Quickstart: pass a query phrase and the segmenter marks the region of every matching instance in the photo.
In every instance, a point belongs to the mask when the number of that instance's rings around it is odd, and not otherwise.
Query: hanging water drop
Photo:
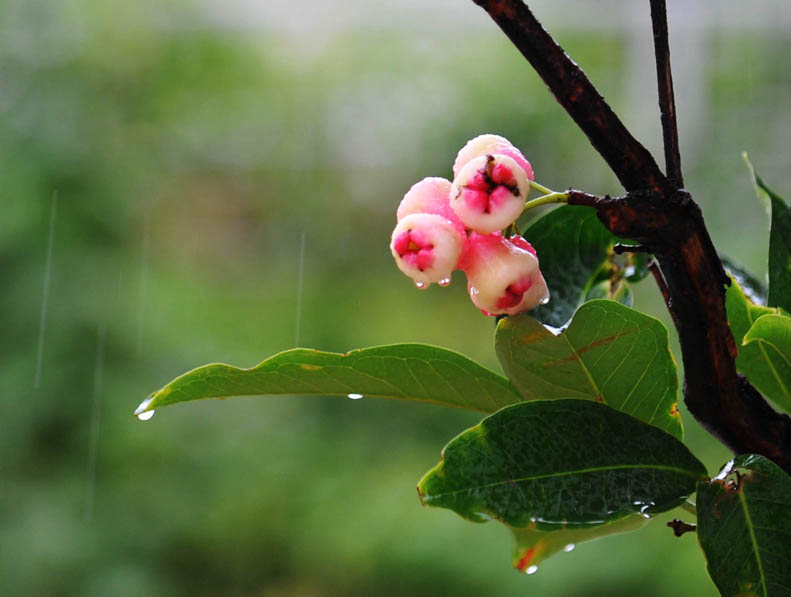
[[[438,285],[442,287],[446,287],[450,285],[451,281],[451,277],[446,277],[438,281]]]
[[[415,287],[419,290],[423,290],[427,288],[427,285],[423,282],[417,281],[419,282],[415,282]]]
[[[575,548],[575,544],[571,543],[569,543],[562,549],[566,552],[570,552],[574,550]]]
[[[538,566],[536,565],[531,565],[525,570],[526,574],[530,575],[535,574],[538,570]]]
[[[545,305],[549,302],[550,298],[548,295],[541,300],[539,304],[541,305]]]
[[[155,410],[148,411],[147,409],[153,400],[153,397],[149,397],[143,400],[133,413],[138,417],[139,420],[144,421],[150,420],[154,416]]]
[[[349,399],[356,400],[362,399],[364,397],[362,394],[356,393],[349,393],[347,396]]]
[[[137,415],[137,418],[142,421],[146,421],[151,419],[154,415],[156,411],[152,410],[150,411],[146,411],[141,413]]]

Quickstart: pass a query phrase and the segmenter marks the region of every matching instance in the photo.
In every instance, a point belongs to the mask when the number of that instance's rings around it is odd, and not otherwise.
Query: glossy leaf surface
[[[783,325],[777,326],[760,326],[763,331],[752,335],[753,340],[745,343],[745,337],[756,322],[764,317],[771,316],[781,317],[779,309],[757,305],[748,299],[738,281],[733,277],[731,286],[726,290],[726,306],[729,323],[738,351],[736,366],[762,394],[787,410],[791,408],[791,369],[778,348],[784,346],[786,341],[781,337],[770,342],[762,340],[759,336],[772,332],[768,327],[781,329]]]
[[[419,482],[418,489],[423,504],[448,508],[468,519],[480,522],[493,518],[515,527],[530,527],[538,530],[557,531],[567,528],[588,528],[634,515],[658,513],[675,507],[694,491],[697,481],[705,476],[705,468],[679,440],[659,429],[599,403],[572,399],[526,402],[504,408],[454,439],[444,448],[442,461]]]
[[[209,364],[184,374],[151,395],[149,403],[140,412],[150,411],[174,403],[207,398],[278,394],[364,396],[421,401],[485,412],[493,412],[503,406],[523,400],[509,381],[458,353],[423,344],[399,344],[358,350],[343,354],[304,349],[294,349],[280,353],[251,368],[244,369],[222,364]]]
[[[762,381],[773,390],[774,394],[765,393],[787,411],[791,411],[791,317],[778,314],[770,314],[759,317],[743,338],[743,346],[747,349],[753,345],[757,345],[766,359],[765,364],[769,370],[767,379]]]
[[[622,258],[627,264],[621,269],[616,267],[612,247],[618,240],[599,221],[594,210],[586,207],[565,205],[552,211],[532,224],[522,235],[537,249],[543,274],[549,288],[551,298],[548,304],[537,308],[532,313],[535,318],[554,327],[560,327],[568,321],[574,312],[588,297],[589,293],[593,292],[593,296],[617,300],[630,301],[631,297],[626,279],[635,280],[645,276],[647,261],[644,256],[627,255]],[[594,285],[611,279],[613,284],[593,289]]]
[[[727,464],[716,478],[699,484],[697,495],[698,524],[697,535],[706,557],[708,571],[723,596],[750,595],[760,597],[791,595],[791,477],[771,461],[759,455],[742,455]]]
[[[767,305],[779,307],[791,312],[791,207],[786,200],[767,186],[748,161],[748,166],[751,172],[759,198],[767,205],[771,220],[770,231],[768,266],[769,287]]]
[[[676,366],[668,346],[668,333],[662,322],[613,301],[595,300],[584,304],[576,312],[568,328],[557,336],[527,313],[499,321],[496,336],[496,351],[505,372],[527,400],[554,398],[582,398],[601,402],[669,432],[680,439],[683,434],[679,412],[676,408],[678,389]]]

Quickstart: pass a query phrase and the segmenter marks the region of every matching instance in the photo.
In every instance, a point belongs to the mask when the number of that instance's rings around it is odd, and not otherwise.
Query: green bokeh
[[[141,424],[130,414],[142,398],[184,370],[215,360],[247,367],[282,349],[300,345],[333,351],[405,340],[451,347],[494,369],[493,323],[470,306],[461,276],[448,288],[418,292],[398,273],[386,248],[396,205],[408,186],[425,175],[448,175],[456,151],[469,137],[488,131],[506,135],[530,157],[541,182],[557,188],[573,185],[597,193],[618,193],[615,179],[516,52],[493,27],[459,39],[450,28],[436,35],[379,26],[301,37],[275,29],[226,29],[212,26],[191,3],[43,2],[5,0],[0,7],[0,387],[0,593],[7,595],[634,595],[714,594],[693,535],[675,539],[662,518],[637,534],[607,538],[545,562],[538,574],[526,579],[510,569],[511,537],[499,524],[473,525],[448,512],[420,508],[414,486],[448,440],[481,418],[475,414],[415,404],[309,398],[250,399],[176,406]],[[790,37],[730,33],[710,36],[701,150],[685,162],[687,186],[701,203],[721,250],[764,275],[767,225],[739,156],[745,148],[769,184],[783,194],[789,120],[777,93],[791,85],[791,63],[775,58]],[[623,36],[564,29],[562,41],[619,108],[628,48]],[[729,456],[687,415],[685,425],[688,444],[713,473]],[[39,386],[35,388],[48,232],[54,194],[57,208]],[[635,305],[668,321],[650,281],[637,285]]]

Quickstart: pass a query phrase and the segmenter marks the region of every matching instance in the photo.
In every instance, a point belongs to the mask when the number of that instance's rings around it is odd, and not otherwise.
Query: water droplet
[[[547,296],[540,301],[540,305],[544,305],[548,303],[551,297]]]
[[[532,565],[528,567],[525,572],[529,575],[535,574],[538,570],[538,566],[534,565]]]
[[[149,397],[143,400],[133,413],[138,417],[139,420],[144,421],[150,420],[154,415],[155,411],[151,410],[150,412],[146,410],[153,400],[153,397]]]
[[[362,399],[364,397],[362,394],[356,393],[349,393],[347,396],[349,399],[356,400]]]
[[[415,283],[415,287],[419,290],[423,290],[427,288],[427,285],[423,282],[418,282],[420,281],[416,282]]]
[[[570,552],[574,550],[575,548],[575,544],[571,543],[569,544],[568,544],[562,549],[566,552]]]
[[[446,287],[450,285],[451,281],[451,277],[447,277],[438,281],[438,285],[442,287]]]

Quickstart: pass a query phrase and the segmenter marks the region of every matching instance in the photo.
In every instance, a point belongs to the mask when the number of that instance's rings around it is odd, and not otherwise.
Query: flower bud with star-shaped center
[[[469,240],[470,246],[459,266],[467,274],[469,295],[474,304],[487,315],[513,315],[536,307],[547,302],[549,298],[548,288],[539,268],[539,262],[531,245],[520,236],[515,236],[507,239],[496,233],[485,235],[471,233]]]
[[[515,221],[522,212],[530,189],[528,178],[523,169],[510,157],[497,154],[488,154],[470,160],[461,170],[452,183],[450,194],[450,204],[453,210],[466,227],[482,234],[486,234],[504,229]]]
[[[417,288],[424,289],[434,282],[446,287],[450,282],[452,271],[456,269],[466,241],[465,235],[450,221],[437,214],[415,213],[404,216],[398,223],[392,234],[390,248],[397,265],[402,272],[413,279]]]

